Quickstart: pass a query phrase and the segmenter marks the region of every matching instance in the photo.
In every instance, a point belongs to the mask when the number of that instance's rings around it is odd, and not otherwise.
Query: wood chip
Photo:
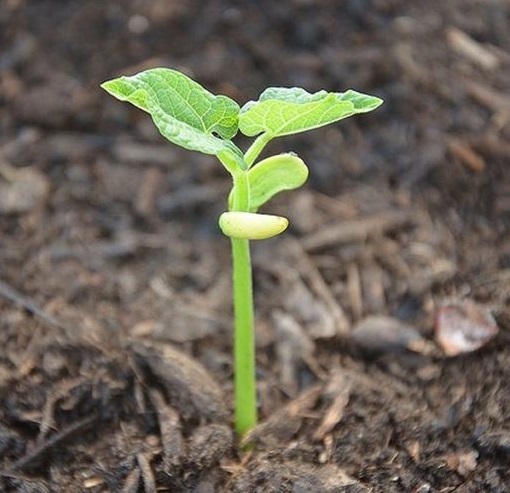
[[[467,144],[456,139],[448,139],[448,150],[466,166],[473,171],[479,173],[485,170],[486,166],[484,158],[476,152]]]
[[[93,476],[89,478],[86,478],[83,482],[83,486],[86,490],[87,489],[95,488],[104,484],[105,482],[104,478],[97,476]]]
[[[150,219],[154,217],[157,194],[159,186],[163,179],[163,175],[159,168],[155,167],[151,167],[145,171],[142,182],[138,190],[134,206],[135,211],[143,217]]]
[[[133,469],[127,477],[122,488],[121,493],[137,493],[139,490],[141,480],[141,476],[140,469],[137,467]]]
[[[291,314],[302,324],[305,329],[307,334],[313,339],[333,338],[339,334],[333,317],[327,306],[322,299],[318,298],[314,293],[302,279],[297,272],[288,272],[286,281],[287,287],[284,292],[284,306],[287,312]]]
[[[407,225],[412,225],[416,220],[413,216],[412,211],[393,210],[379,213],[366,217],[340,222],[342,223],[328,225],[323,227],[315,233],[305,236],[302,243],[306,251],[315,251],[329,247],[365,241],[371,236],[375,236],[405,227]]]
[[[168,406],[160,392],[152,389],[150,392],[151,399],[156,409],[163,448],[163,461],[166,472],[167,471],[180,465],[182,456],[184,455],[184,442],[182,434],[180,419],[178,414],[172,407]]]
[[[364,306],[367,312],[376,313],[384,312],[387,305],[385,285],[387,284],[387,273],[382,269],[378,263],[373,261],[362,267],[360,274],[360,278],[362,289]]]
[[[492,70],[499,66],[499,58],[489,50],[486,45],[480,43],[464,32],[454,27],[447,29],[446,34],[448,43],[455,51],[483,69]]]
[[[348,403],[352,386],[352,382],[341,372],[336,372],[331,379],[325,390],[325,395],[329,396],[332,401],[326,412],[324,417],[313,436],[314,440],[324,440],[325,436],[333,430],[341,420],[343,418],[345,409]]]
[[[359,268],[357,264],[353,262],[347,266],[347,291],[349,296],[350,306],[355,319],[358,319],[362,316],[364,307],[363,303],[362,288]]]
[[[350,328],[350,323],[343,309],[331,291],[329,286],[324,279],[321,273],[315,265],[301,243],[290,238],[283,247],[292,253],[298,265],[302,268],[303,277],[308,281],[313,293],[321,302],[326,307],[322,310],[323,316],[327,316],[332,319],[333,325],[331,330],[327,330],[327,319],[323,323],[322,328],[318,327],[316,329],[317,338],[322,337],[331,337],[347,334]],[[303,305],[300,306],[304,309]]]
[[[470,79],[463,81],[463,85],[466,91],[472,98],[492,111],[496,113],[503,112],[510,112],[510,96],[506,93],[497,90],[485,83],[481,83]]]
[[[311,357],[314,350],[314,344],[301,325],[290,315],[280,310],[274,310],[271,315],[276,334],[276,352],[280,367],[280,381],[291,395],[298,391],[298,373],[299,365]]]
[[[145,493],[157,493],[156,483],[152,469],[149,460],[143,454],[139,453],[136,456],[139,467],[141,472],[141,476],[143,480]]]

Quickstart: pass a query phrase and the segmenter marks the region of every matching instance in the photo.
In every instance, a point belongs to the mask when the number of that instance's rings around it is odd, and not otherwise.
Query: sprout
[[[274,138],[315,129],[354,115],[374,110],[382,103],[381,99],[351,90],[341,93],[321,91],[312,94],[300,88],[267,88],[256,101],[250,101],[241,108],[236,102],[224,95],[214,95],[193,80],[178,71],[162,68],[155,68],[127,77],[122,77],[102,83],[102,87],[121,101],[127,101],[149,113],[163,137],[184,148],[216,156],[232,177],[233,186],[228,199],[228,210],[219,217],[220,228],[231,241],[233,265],[234,329],[235,429],[241,437],[257,423],[257,402],[256,395],[252,279],[249,241],[270,238],[283,232],[288,227],[288,220],[282,217],[257,213],[259,208],[280,192],[299,188],[307,181],[308,169],[304,162],[293,153],[281,154],[256,162],[264,147]],[[256,138],[244,154],[232,140],[239,130],[246,136]]]

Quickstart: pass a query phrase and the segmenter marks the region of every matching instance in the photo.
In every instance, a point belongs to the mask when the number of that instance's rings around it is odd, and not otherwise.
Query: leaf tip
[[[111,94],[115,93],[114,92],[114,88],[116,84],[115,85],[115,80],[108,80],[100,84],[100,87],[107,92]]]
[[[375,110],[376,109],[384,103],[384,100],[381,98],[374,96],[372,96],[373,100],[371,109]]]

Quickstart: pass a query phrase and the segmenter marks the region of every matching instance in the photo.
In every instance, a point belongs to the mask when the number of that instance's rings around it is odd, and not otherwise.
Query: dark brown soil
[[[1,0],[0,17],[0,492],[190,492],[300,492],[460,492],[510,492],[510,96],[510,3],[505,0],[375,0],[211,1],[126,0],[118,3],[86,0]],[[340,91],[350,87],[384,97],[386,104],[377,112],[305,135],[274,142],[269,151],[297,151],[312,169],[308,187],[275,201],[270,210],[290,217],[292,228],[284,237],[254,245],[261,425],[252,432],[253,450],[241,452],[232,433],[230,265],[228,243],[216,226],[230,184],[221,167],[210,157],[185,152],[163,141],[144,114],[112,99],[97,87],[105,79],[157,65],[182,69],[213,91],[226,93],[243,103],[271,84]],[[451,300],[494,315],[500,332],[481,349],[452,357],[435,339],[434,328],[438,308]]]

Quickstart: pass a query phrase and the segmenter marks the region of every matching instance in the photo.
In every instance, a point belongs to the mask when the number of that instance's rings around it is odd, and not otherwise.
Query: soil
[[[510,492],[510,144],[510,4],[505,0],[400,0],[186,1],[2,0],[0,8],[0,492],[194,492],[385,492]],[[266,209],[290,217],[292,229],[279,239],[253,244],[257,321],[257,355],[261,424],[250,434],[251,448],[242,450],[232,434],[230,263],[227,240],[218,232],[216,219],[224,208],[229,181],[213,158],[187,152],[163,141],[144,113],[114,100],[97,87],[105,79],[155,66],[169,66],[185,71],[213,92],[228,94],[242,103],[257,96],[266,86],[302,86],[311,91],[353,88],[383,97],[386,103],[378,111],[314,132],[273,142],[268,152],[295,151],[310,165],[311,179],[305,188],[274,200]],[[456,330],[469,331],[459,339]]]

